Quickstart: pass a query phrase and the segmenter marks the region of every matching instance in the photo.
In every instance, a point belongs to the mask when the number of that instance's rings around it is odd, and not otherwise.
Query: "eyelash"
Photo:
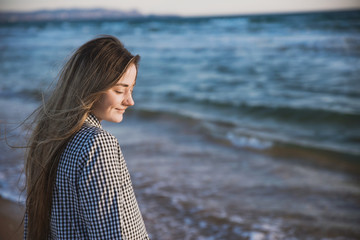
[[[119,94],[123,94],[125,92],[123,91],[114,91]],[[130,89],[130,92],[133,93],[133,89]]]

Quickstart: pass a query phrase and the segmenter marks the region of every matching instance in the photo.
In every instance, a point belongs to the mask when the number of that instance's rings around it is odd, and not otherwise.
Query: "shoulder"
[[[80,130],[76,133],[68,143],[65,151],[69,151],[72,153],[77,152],[82,154],[80,155],[88,155],[85,153],[91,150],[102,151],[106,151],[111,150],[113,151],[120,147],[118,141],[115,136],[103,129],[86,123],[84,123]]]
[[[107,131],[101,128],[100,128],[86,124],[84,124],[78,133],[78,137],[84,139],[88,144],[93,145],[101,145],[110,147],[114,147],[118,145],[118,141],[117,138]]]
[[[103,129],[92,125],[84,124],[72,140],[68,150],[70,158],[74,159],[77,167],[81,173],[87,167],[92,169],[96,168],[103,169],[117,161],[121,156],[121,150],[118,141],[115,136]]]
[[[110,166],[117,164],[122,155],[119,143],[114,136],[105,130],[85,123],[81,128],[72,138],[68,143],[65,149],[61,155],[61,157],[58,168],[58,174],[61,173],[68,178],[73,178],[70,176],[80,176],[87,167],[94,169],[106,169]]]
[[[122,157],[120,146],[117,139],[111,134],[102,128],[98,128],[93,126],[87,127],[85,126],[80,134],[88,134],[87,139],[82,148],[80,154],[82,161],[79,161],[80,176],[84,178],[91,177],[93,173],[98,173],[102,176],[107,175],[112,176],[114,169],[117,169],[120,165]]]

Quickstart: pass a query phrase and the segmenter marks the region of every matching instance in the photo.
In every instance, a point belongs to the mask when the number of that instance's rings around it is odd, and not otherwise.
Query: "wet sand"
[[[20,204],[15,203],[11,201],[4,199],[0,197],[0,239],[13,240],[19,240],[23,238],[23,227],[22,222],[24,210],[24,207]]]
[[[242,149],[211,141],[207,136],[201,134],[201,126],[191,122],[185,123],[178,119],[160,115],[145,120],[133,113],[127,115],[121,125],[103,123],[104,128],[113,133],[119,140],[132,177],[135,190],[148,231],[153,239],[163,240],[184,239],[248,239],[252,240],[275,239],[360,239],[360,231],[358,227],[360,220],[360,187],[357,166],[336,156],[316,154],[299,149],[286,148],[270,153],[258,152]],[[2,212],[1,219],[2,232],[1,239],[8,239],[5,231],[12,233],[21,221],[22,209],[15,204],[2,199],[0,203]],[[20,235],[13,235],[13,239],[22,239]],[[336,162],[342,162],[341,167],[337,168]]]

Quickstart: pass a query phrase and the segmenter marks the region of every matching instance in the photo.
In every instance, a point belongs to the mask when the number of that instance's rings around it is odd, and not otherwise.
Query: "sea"
[[[308,199],[309,205],[304,204],[297,213],[279,213],[281,207],[268,209],[264,207],[279,204],[288,209],[294,199],[303,198],[303,188],[297,190],[284,202],[288,195],[283,192],[275,198],[267,197],[285,183],[295,170],[304,173],[301,163],[304,156],[319,156],[319,162],[336,170],[338,165],[357,166],[360,162],[360,11],[200,17],[154,17],[114,20],[64,21],[0,23],[0,145],[0,196],[15,201],[25,201],[20,186],[23,182],[23,151],[8,146],[25,146],[22,121],[41,103],[43,96],[50,94],[62,65],[81,44],[104,33],[118,37],[131,52],[141,56],[137,82],[134,92],[135,103],[121,131],[111,124],[107,126],[124,139],[122,146],[128,146],[128,155],[135,159],[144,159],[128,164],[134,171],[134,185],[138,187],[140,199],[147,214],[144,218],[156,226],[150,228],[157,239],[355,239],[360,236],[349,222],[360,220],[359,187],[352,175],[342,176],[349,185],[339,185],[316,196],[319,201]],[[336,195],[345,190],[343,199],[348,199],[346,211],[341,216],[350,224],[340,230],[307,229],[313,227],[309,221],[321,222],[316,215],[295,217],[302,212],[315,213],[315,209],[329,210],[320,204],[324,199],[339,207],[332,193]],[[311,194],[319,190],[308,186],[319,180],[324,185],[335,176],[325,172],[317,173],[319,166],[314,163],[317,167],[307,168],[307,174],[299,175],[304,186],[311,188]],[[280,165],[284,168],[282,182],[273,179],[260,167],[268,165],[268,170]],[[302,227],[282,227],[285,215],[295,221],[304,220]],[[212,186],[211,191],[200,191],[215,179],[224,185]],[[253,198],[246,197],[241,208],[241,189],[242,185]],[[211,179],[198,178],[204,170],[209,178],[214,171],[222,172]],[[150,209],[153,205],[160,208],[170,202],[174,203],[163,212]],[[248,188],[263,183],[261,190],[251,192]],[[257,215],[251,215],[251,208],[259,211],[259,205],[265,208]],[[288,158],[295,158],[296,166],[289,164]],[[220,211],[217,207],[217,202],[226,207]],[[257,173],[252,175],[245,170],[250,168]],[[277,187],[266,190],[273,182]],[[224,189],[228,195],[218,194]],[[187,229],[182,232],[170,228]],[[237,212],[232,216],[226,210]],[[210,197],[213,202],[205,204]],[[194,149],[190,153],[183,149]],[[250,178],[253,183],[245,184]],[[331,155],[337,161],[329,160]],[[147,206],[147,198],[152,199]],[[214,216],[209,214],[214,209]],[[149,161],[146,166],[146,155]]]

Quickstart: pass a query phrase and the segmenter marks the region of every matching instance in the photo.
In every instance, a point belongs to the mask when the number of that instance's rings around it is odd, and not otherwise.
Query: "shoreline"
[[[131,109],[130,109],[126,117],[132,120],[129,121],[138,121],[142,124],[141,122],[146,121],[155,122],[159,121],[164,123],[169,122],[174,125],[179,125],[176,127],[186,129],[187,132],[191,132],[195,135],[201,135],[204,141],[223,146],[224,147],[234,149],[241,152],[244,151],[264,155],[268,157],[276,158],[280,160],[284,160],[296,163],[305,164],[310,166],[348,173],[356,176],[360,174],[360,165],[359,156],[355,154],[339,152],[331,150],[323,149],[312,147],[298,145],[291,143],[278,143],[269,148],[263,149],[264,150],[248,147],[239,147],[231,143],[227,140],[216,138],[208,133],[203,131],[201,123],[196,119],[192,119],[185,116],[177,115],[170,113],[154,113],[143,111],[137,112]]]
[[[289,145],[282,145],[276,146],[272,148],[261,151],[256,151],[252,149],[250,151],[256,152],[270,156],[279,159],[311,166],[315,168],[322,168],[330,171],[334,171],[352,175],[356,177],[360,175],[360,162],[357,156],[352,155],[348,154],[348,155],[332,151],[316,149],[307,148],[288,144]]]
[[[205,126],[199,119],[171,112],[167,112],[146,110],[137,110],[129,109],[127,113],[127,118],[138,119],[145,119],[145,121],[151,121],[155,122],[159,120],[162,121],[166,120],[181,125],[185,128],[188,128],[195,133],[202,135],[208,141],[228,147],[251,152],[258,153],[270,156],[282,158],[290,158],[296,160],[296,156],[301,156],[298,158],[305,158],[309,164],[313,163],[322,167],[333,168],[332,164],[341,164],[341,170],[350,171],[355,174],[360,174],[360,166],[359,155],[355,153],[344,152],[333,149],[320,148],[315,146],[297,144],[292,142],[274,142],[273,146],[269,147],[270,148],[259,149],[255,147],[247,146],[237,146],[228,139],[223,137],[212,135],[212,133],[207,131]],[[218,123],[220,127],[227,123]]]

